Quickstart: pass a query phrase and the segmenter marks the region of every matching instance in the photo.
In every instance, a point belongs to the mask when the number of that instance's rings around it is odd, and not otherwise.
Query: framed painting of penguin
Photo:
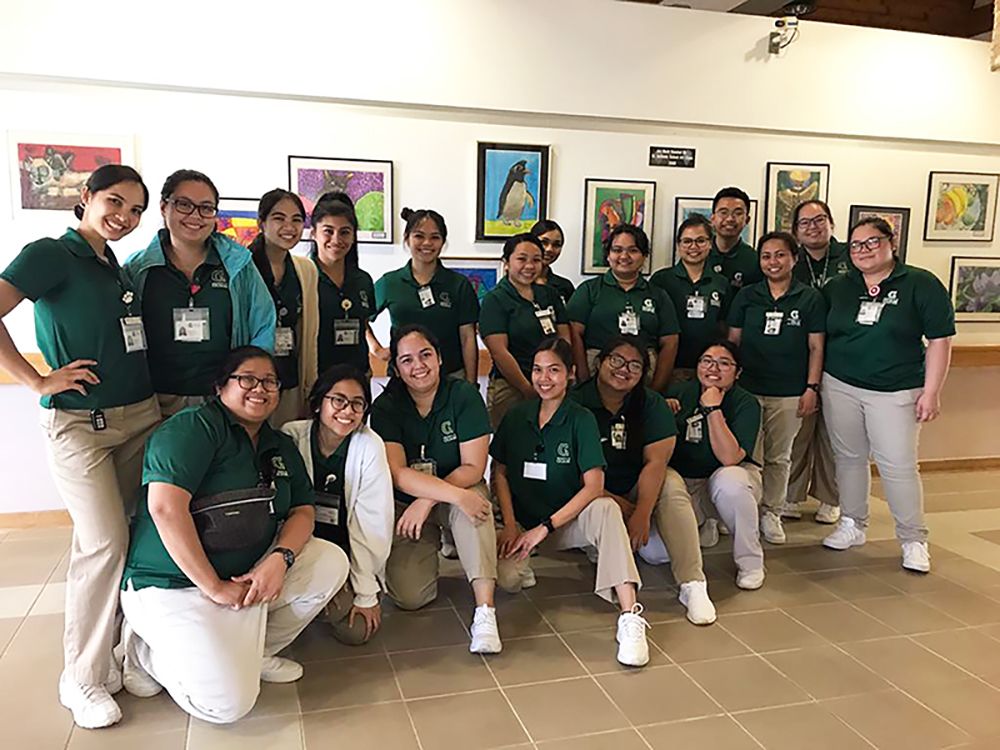
[[[501,241],[512,235],[527,231],[537,221],[547,217],[549,161],[549,146],[493,143],[479,142],[478,147],[476,241]]]

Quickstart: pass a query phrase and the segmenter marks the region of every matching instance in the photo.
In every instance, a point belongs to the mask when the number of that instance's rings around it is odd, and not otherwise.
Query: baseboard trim
[[[49,510],[47,511],[0,513],[0,529],[24,529],[66,527],[73,525],[67,510]]]
[[[927,459],[919,461],[919,470],[924,473],[995,470],[1000,469],[1000,457],[989,456],[991,457],[977,457],[946,459]],[[879,473],[876,465],[871,463],[871,474],[878,477]]]

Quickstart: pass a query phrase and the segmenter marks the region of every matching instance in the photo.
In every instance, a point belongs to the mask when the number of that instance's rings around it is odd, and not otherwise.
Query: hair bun
[[[400,215],[403,221],[409,221],[410,217],[414,214],[414,210],[408,207],[405,207],[401,210]]]

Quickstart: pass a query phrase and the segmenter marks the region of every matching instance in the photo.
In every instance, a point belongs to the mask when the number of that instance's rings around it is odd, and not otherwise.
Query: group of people
[[[866,543],[871,455],[877,463],[908,569],[925,573],[930,567],[916,458],[918,427],[937,416],[955,329],[948,293],[932,274],[897,260],[893,230],[880,219],[863,219],[838,243],[829,206],[814,199],[795,208],[792,233],[768,232],[754,249],[740,238],[751,210],[746,192],[726,187],[714,199],[711,217],[691,216],[676,232],[676,264],[643,277],[651,242],[638,226],[617,225],[604,242],[607,271],[577,287],[551,270],[566,240],[557,222],[544,220],[504,244],[505,275],[480,303],[469,281],[440,262],[448,228],[438,211],[404,209],[404,242],[412,260],[375,282],[359,265],[355,208],[346,193],[324,194],[308,216],[298,195],[276,188],[260,198],[258,238],[246,249],[215,230],[219,191],[200,171],[180,170],[165,180],[158,203],[165,227],[121,266],[109,246],[134,231],[150,200],[141,176],[129,166],[106,165],[93,172],[82,192],[78,228],[28,244],[0,275],[0,319],[27,297],[34,303],[38,345],[52,371],[41,375],[23,357],[0,322],[0,366],[41,395],[52,475],[74,522],[67,586],[61,700],[81,727],[105,727],[121,719],[117,690],[148,697],[165,689],[185,711],[208,722],[229,723],[250,712],[263,681],[294,682],[303,667],[280,654],[314,618],[323,618],[338,641],[361,645],[381,628],[383,594],[399,609],[419,609],[437,597],[440,555],[457,556],[474,595],[470,652],[494,655],[502,650],[494,590],[514,592],[536,585],[530,558],[537,548],[583,548],[596,564],[594,592],[617,607],[617,660],[637,668],[649,660],[635,554],[653,564],[669,564],[691,623],[715,622],[700,551],[731,533],[737,586],[751,591],[765,584],[763,540],[785,543],[782,518],[797,517],[808,490],[822,502],[815,520],[838,525],[822,544],[837,551]],[[479,333],[493,361],[485,402],[478,391]],[[373,399],[370,357],[387,362],[390,380]],[[388,309],[392,335],[384,347],[370,325]],[[314,246],[310,258],[292,255],[308,221]]]

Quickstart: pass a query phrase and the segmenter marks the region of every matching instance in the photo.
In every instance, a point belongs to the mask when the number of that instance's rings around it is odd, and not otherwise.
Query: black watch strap
[[[807,383],[806,388],[815,392],[818,394],[820,391],[820,384],[816,383]]]
[[[542,525],[547,529],[550,534],[555,532],[555,528],[550,516],[543,520]]]
[[[284,547],[276,547],[272,549],[272,554],[276,553],[281,554],[286,566],[286,570],[291,568],[295,562],[296,556],[292,550]]]
[[[716,405],[714,406],[701,406],[700,409],[703,414],[706,415],[710,414],[712,412],[721,410],[721,405]]]

